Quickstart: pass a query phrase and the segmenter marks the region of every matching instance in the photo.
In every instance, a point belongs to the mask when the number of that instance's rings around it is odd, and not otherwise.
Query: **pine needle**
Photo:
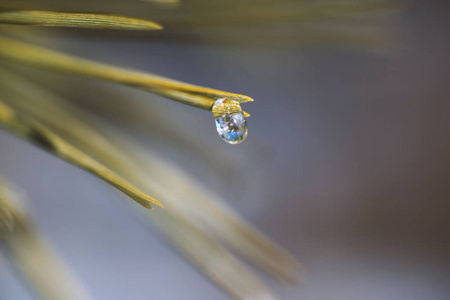
[[[72,56],[27,43],[4,37],[0,37],[0,57],[1,57],[34,67],[42,68],[53,71],[114,82],[142,89],[159,94],[165,94],[170,95],[173,100],[210,111],[216,99],[227,98],[242,103],[254,100],[247,96],[202,87],[184,83],[155,75],[111,66]]]
[[[340,19],[347,19],[352,17],[373,14],[386,14],[394,12],[399,9],[394,5],[394,1],[384,0],[372,0],[360,1],[356,0],[336,1],[299,1],[295,0],[291,1],[280,0],[276,1],[237,1],[233,2],[225,1],[217,1],[213,3],[209,1],[191,1],[184,10],[177,11],[164,17],[164,23],[170,28],[190,29],[197,28],[206,28],[210,29],[219,27],[224,28],[236,27],[241,28],[249,27],[253,25],[272,25],[291,23],[299,25],[297,30],[302,31],[300,25],[312,21],[327,22],[325,21]]]
[[[236,259],[233,255],[190,220],[172,206],[160,211],[156,214],[152,218],[169,239],[181,252],[188,259],[213,282],[235,299],[239,300],[256,299],[273,300],[277,299],[273,292],[259,280],[254,275],[247,267]]]
[[[166,165],[160,166],[158,174],[159,181],[152,180],[156,176],[148,172],[149,165],[144,157],[153,156],[153,161],[162,161],[160,157],[146,151],[146,155],[138,149],[138,145],[126,140],[125,137],[112,130],[107,130],[112,142],[117,139],[126,142],[121,144],[124,154],[137,160],[136,171],[132,174],[140,174],[132,179],[139,185],[145,185],[167,203],[166,208],[151,216],[150,220],[155,222],[177,248],[198,268],[211,280],[234,298],[242,300],[251,299],[276,299],[272,292],[255,277],[248,269],[225,249],[229,245],[240,254],[277,279],[290,282],[297,281],[298,262],[268,239],[231,214],[223,213],[229,217],[224,219],[218,212],[214,203],[207,205],[201,201],[194,201],[201,191],[192,192],[198,187],[194,186],[184,190],[185,185],[177,186],[184,179],[188,185],[192,182],[191,176],[187,175],[177,181],[169,181],[177,175],[165,176],[173,171]],[[185,209],[185,205],[194,203],[200,204],[197,213],[181,214]],[[214,201],[216,197],[212,197],[204,200],[210,202]],[[205,218],[211,220],[214,224],[204,222]],[[243,243],[240,247],[233,243]],[[221,227],[224,230],[213,230]],[[223,239],[227,242],[222,246]],[[180,193],[173,192],[180,189]],[[251,250],[246,252],[241,249]],[[250,253],[253,249],[257,252]],[[150,185],[145,183],[152,181]],[[184,201],[184,205],[179,204]],[[221,236],[222,232],[226,236]]]
[[[3,231],[1,225],[0,228],[0,238],[5,242],[1,244],[7,250],[15,265],[28,281],[28,282],[43,300],[86,300],[91,299],[70,272],[61,259],[44,238],[36,229],[36,225],[32,222],[25,209],[18,194],[12,187],[0,178],[0,225],[5,217],[11,220],[11,226],[7,231]]]
[[[213,192],[204,187],[185,171],[159,156],[151,155],[135,147],[131,143],[127,143],[129,154],[139,160],[142,167],[159,182],[166,195],[165,198],[168,206],[176,207],[187,214],[208,232],[215,236],[238,253],[276,279],[286,283],[295,284],[300,281],[301,264],[291,255],[268,238],[245,222],[225,205],[225,201],[219,197]],[[170,183],[171,188],[166,184]]]
[[[83,13],[68,13],[62,12],[18,10],[2,9],[0,7],[0,23],[7,24],[14,24],[40,26],[57,27],[75,27],[80,28],[103,29],[137,30],[158,30],[162,29],[162,26],[154,22],[147,20],[114,15]]]
[[[264,286],[217,241],[223,241],[233,249],[275,278],[283,281],[296,282],[299,263],[287,253],[225,208],[216,202],[218,197],[211,192],[207,192],[187,174],[181,172],[155,154],[140,148],[135,143],[111,128],[104,127],[97,122],[95,127],[89,126],[90,118],[82,118],[82,113],[67,103],[63,103],[50,93],[38,89],[8,73],[7,77],[12,79],[20,86],[27,86],[28,97],[20,97],[20,102],[12,101],[22,108],[34,113],[40,120],[46,120],[47,124],[67,138],[74,144],[100,160],[108,166],[135,184],[152,192],[167,203],[166,208],[155,214],[148,215],[178,248],[201,270],[215,283],[237,299],[246,299],[252,295],[265,295],[270,299],[274,298],[271,292]],[[188,207],[193,203],[199,205],[194,210]],[[190,213],[182,216],[180,212],[187,209]],[[103,128],[104,134],[97,133],[98,128]],[[121,141],[117,145],[111,141]],[[104,153],[105,148],[112,150]]]
[[[0,177],[0,237],[6,238],[13,230],[15,226],[15,215],[9,203],[11,195],[10,190],[4,181]]]
[[[189,93],[179,91],[175,90],[166,89],[162,89],[160,90],[155,90],[154,93],[158,94],[158,95],[184,103],[188,105],[199,107],[202,107],[204,103],[209,103],[211,99],[207,97],[200,95],[189,94]],[[244,111],[243,112],[245,118],[250,117],[250,114]]]
[[[81,168],[95,175],[130,197],[143,206],[152,209],[151,203],[162,206],[160,202],[134,186],[100,163],[65,141],[43,125],[35,121],[20,115],[2,101],[0,101],[0,124],[10,131],[30,142],[34,143],[49,152],[72,164]]]

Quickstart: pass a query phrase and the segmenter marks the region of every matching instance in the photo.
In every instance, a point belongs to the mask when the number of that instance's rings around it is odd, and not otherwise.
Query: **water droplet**
[[[237,144],[245,140],[247,136],[248,131],[246,121],[242,109],[237,101],[226,99],[218,99],[215,103],[212,109],[215,119],[216,128],[218,133],[225,142],[232,144]]]

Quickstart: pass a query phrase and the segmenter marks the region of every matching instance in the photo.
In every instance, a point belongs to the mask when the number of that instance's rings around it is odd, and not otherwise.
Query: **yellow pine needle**
[[[70,272],[64,262],[54,249],[50,245],[47,240],[39,236],[38,233],[30,228],[26,228],[29,232],[24,232],[13,238],[8,241],[8,246],[15,264],[40,297],[38,299],[47,300],[85,300],[92,299],[87,293],[82,286]]]
[[[170,162],[131,141],[124,142],[126,137],[108,129],[107,133],[112,141],[119,140],[123,142],[116,146],[122,149],[127,155],[139,161],[139,167],[146,171],[144,175],[149,182],[154,177],[151,187],[153,192],[167,203],[167,207],[174,208],[184,212],[193,220],[208,232],[258,267],[265,271],[277,280],[287,283],[296,283],[300,281],[302,265],[291,255],[275,243],[234,214],[215,193],[205,188],[190,175]],[[144,178],[136,178],[136,182],[142,181]]]
[[[36,229],[35,225],[30,218],[21,201],[19,194],[6,182],[0,178],[0,238],[3,240],[5,248],[10,254],[15,266],[17,267],[35,290],[42,300],[86,300],[91,299],[82,287],[72,275],[61,259],[44,238]],[[11,219],[11,227],[6,231],[2,228],[1,223],[6,218]]]
[[[301,264],[291,255],[257,230],[253,228],[222,203],[226,202],[203,186],[183,170],[161,157],[154,157],[140,150],[131,143],[127,143],[128,153],[140,161],[140,165],[153,177],[157,177],[167,196],[163,197],[171,207],[176,207],[204,226],[204,228],[245,258],[278,280],[287,283],[296,283],[300,281]],[[164,187],[167,182],[174,188]]]
[[[8,199],[10,195],[9,190],[7,187],[5,182],[0,178],[0,236],[5,237],[10,234],[13,230],[15,225],[14,215],[11,211],[10,205],[8,205]]]
[[[180,4],[180,0],[142,0],[140,1],[154,3],[166,6],[166,7],[175,8],[179,6]]]
[[[267,238],[233,216],[226,211],[220,211],[219,207],[212,203],[203,207],[198,206],[199,212],[185,215],[181,213],[187,208],[179,203],[184,202],[193,204],[202,191],[193,192],[198,186],[193,186],[186,189],[184,183],[178,194],[171,189],[179,189],[170,180],[177,176],[173,174],[165,184],[162,183],[172,171],[166,164],[157,170],[162,177],[160,182],[150,181],[154,176],[148,172],[148,164],[136,144],[128,142],[120,144],[126,157],[134,157],[139,163],[131,175],[135,176],[133,181],[140,185],[145,185],[167,203],[167,208],[155,214],[151,218],[188,259],[198,268],[213,282],[236,299],[276,299],[272,292],[253,275],[248,269],[225,249],[229,245],[269,274],[280,280],[291,281],[298,279],[292,270],[298,266],[298,262],[282,250]],[[112,130],[108,130],[111,140],[118,139],[124,141],[125,137]],[[191,176],[187,176],[173,182],[179,183],[184,180],[192,183]],[[214,229],[210,230],[211,224],[204,222],[205,218],[214,222]],[[214,197],[207,199],[208,195],[203,195],[205,202],[214,201]],[[234,242],[243,243],[242,247],[235,247]],[[225,233],[231,238],[219,236],[221,233]],[[119,165],[112,161],[113,169]],[[221,244],[221,240],[226,240],[225,246]],[[120,173],[129,171],[116,169]],[[200,201],[196,204],[206,204]],[[250,252],[257,249],[256,253]],[[256,255],[253,259],[252,254]]]
[[[11,232],[14,227],[14,221],[9,211],[7,210],[0,204],[0,236],[5,235],[9,232]]]
[[[299,24],[315,21],[323,22],[329,20],[351,18],[351,17],[372,14],[383,14],[395,12],[398,8],[394,5],[392,1],[386,0],[351,1],[270,1],[267,3],[248,1],[242,1],[234,3],[229,3],[224,1],[215,3],[216,5],[208,3],[208,9],[204,8],[205,2],[195,2],[191,3],[189,14],[183,11],[166,18],[165,23],[168,27],[175,28],[202,28],[225,27],[240,27],[258,24],[271,24],[291,22],[295,22]]]
[[[201,271],[214,283],[225,291],[233,298],[238,300],[257,299],[275,300],[278,299],[270,289],[265,285],[242,263],[233,255],[215,240],[178,210],[171,206],[152,215],[152,219],[165,234],[169,239],[191,263]]]
[[[71,13],[61,12],[21,10],[9,9],[0,9],[0,23],[7,24],[31,25],[38,26],[61,27],[76,27],[81,28],[104,29],[137,30],[158,30],[162,29],[162,26],[152,21],[122,16],[101,14],[83,13]]]
[[[21,116],[9,106],[0,101],[0,125],[2,125],[12,132],[28,141],[38,145],[47,151],[76,166],[77,166],[95,175],[130,197],[143,206],[152,209],[151,203],[158,205],[162,207],[161,203],[136,187],[103,165],[65,141],[54,133],[49,129],[36,121]]]
[[[179,102],[184,102],[186,104],[199,107],[203,103],[210,102],[210,98],[208,98],[204,96],[199,95],[195,95],[183,92],[172,90],[167,89],[163,90],[156,90],[153,92],[164,97],[168,98],[173,99]],[[250,117],[250,114],[244,111],[243,110],[244,117]],[[199,105],[194,105],[194,104],[198,104]]]
[[[212,89],[189,84],[152,74],[134,71],[122,68],[112,66],[76,57],[12,39],[4,37],[0,37],[0,56],[20,63],[53,71],[114,82],[142,89],[159,94],[170,94],[173,100],[210,111],[216,99],[225,98],[234,100],[240,103],[254,101],[249,96],[241,95]]]
[[[103,163],[140,186],[144,186],[170,205],[164,210],[152,215],[151,220],[155,221],[183,253],[214,282],[236,298],[243,299],[242,295],[254,295],[258,290],[261,294],[270,295],[270,291],[263,287],[253,275],[214,239],[210,237],[210,233],[224,241],[239,253],[277,279],[290,282],[297,280],[298,262],[287,253],[218,203],[214,194],[206,191],[188,175],[158,157],[153,157],[150,163],[151,153],[140,151],[136,144],[111,129],[106,130],[108,139],[89,126],[89,119],[83,118],[80,111],[52,94],[29,83],[9,72],[4,79],[11,79],[20,86],[27,86],[28,97],[20,97],[20,101],[12,101],[28,112],[32,112],[41,120],[45,120],[52,129],[56,129],[76,145],[95,157],[99,156]],[[221,278],[221,272],[213,261],[224,261],[226,274]],[[191,211],[185,218],[180,219],[179,211]],[[197,203],[199,210],[188,208],[191,203]],[[199,222],[205,224],[205,232],[198,226]],[[120,145],[112,144],[112,140],[121,140]],[[104,148],[111,149],[106,153],[102,153]],[[180,237],[189,237],[188,242]],[[97,123],[95,128],[100,128]]]

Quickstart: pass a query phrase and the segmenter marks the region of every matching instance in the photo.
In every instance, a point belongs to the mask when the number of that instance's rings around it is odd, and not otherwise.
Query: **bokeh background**
[[[262,278],[284,299],[448,299],[450,295],[450,140],[449,121],[450,71],[449,6],[446,1],[410,1],[389,22],[392,41],[379,51],[350,47],[304,47],[300,45],[285,47],[240,47],[133,38],[125,43],[110,36],[100,39],[94,34],[84,34],[76,31],[58,40],[59,47],[81,56],[151,72],[193,83],[249,95],[256,100],[243,108],[253,115],[248,119],[249,136],[246,142],[237,146],[227,145],[216,135],[212,116],[208,113],[123,87],[124,95],[130,95],[126,105],[108,105],[108,96],[95,107],[90,100],[96,97],[95,87],[75,91],[62,84],[61,93],[72,94],[82,104],[112,122],[125,110],[134,115],[133,102],[149,100],[148,109],[128,120],[134,129],[149,136],[142,141],[183,167],[221,195],[245,218],[295,255],[305,265],[304,283],[298,287],[280,286],[266,276]],[[217,289],[168,246],[157,231],[144,223],[124,205],[112,189],[90,175],[63,162],[4,131],[0,131],[0,168],[2,175],[23,188],[29,196],[29,207],[39,226],[95,299],[227,299],[226,295]],[[5,259],[0,257],[0,299],[28,300],[33,298]],[[152,112],[153,105],[168,112],[173,127],[163,126],[170,134],[181,136],[172,140],[151,128],[160,121]],[[208,155],[196,156],[196,148],[205,150]],[[183,137],[195,146],[184,147]]]

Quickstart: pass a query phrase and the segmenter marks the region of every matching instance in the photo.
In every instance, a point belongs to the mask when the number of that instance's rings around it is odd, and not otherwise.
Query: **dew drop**
[[[245,140],[248,134],[248,130],[245,118],[242,110],[239,103],[235,101],[227,99],[220,99],[215,102],[212,110],[214,114],[216,127],[218,133],[223,140],[228,143],[233,144],[237,144]]]

